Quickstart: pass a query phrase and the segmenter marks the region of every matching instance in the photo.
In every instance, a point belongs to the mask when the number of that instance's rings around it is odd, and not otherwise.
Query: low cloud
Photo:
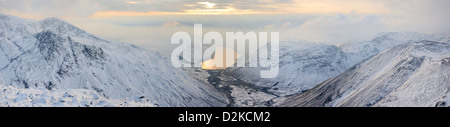
[[[4,13],[11,13],[27,17],[47,17],[60,16],[85,17],[90,16],[96,12],[101,10],[104,8],[99,4],[89,0],[0,0],[0,11]]]
[[[165,23],[164,22],[163,27],[174,27],[179,25],[181,24],[176,21],[170,21]]]

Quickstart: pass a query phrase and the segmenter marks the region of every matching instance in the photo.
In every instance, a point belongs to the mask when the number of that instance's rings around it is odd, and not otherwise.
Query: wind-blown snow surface
[[[143,96],[137,96],[133,98],[121,99],[107,99],[101,96],[94,92],[84,89],[53,90],[49,90],[44,88],[20,88],[13,86],[8,86],[0,85],[0,107],[152,107],[156,106],[152,104],[149,99],[148,99]]]
[[[307,92],[287,98],[282,106],[448,106],[449,102],[450,80],[450,44],[428,41],[422,41],[418,42],[402,44],[383,52],[364,61],[354,66],[342,74],[334,78],[328,80]]]
[[[0,15],[0,77],[4,80],[5,84],[22,88],[45,88],[49,90],[58,89],[89,89],[106,98],[117,99],[127,98],[137,96],[144,96],[157,105],[164,106],[225,106],[225,97],[212,86],[199,82],[191,77],[181,70],[173,67],[168,59],[155,52],[145,50],[129,44],[112,42],[100,39],[70,24],[55,18],[50,18],[39,21],[30,20],[6,15]]]
[[[261,79],[259,74],[261,70],[269,70],[266,68],[230,68],[226,69],[225,74],[226,74],[251,84],[258,86],[267,88],[273,93],[281,96],[290,95],[303,92],[312,88],[318,84],[330,78],[337,76],[356,64],[374,55],[400,44],[425,40],[428,40],[440,42],[450,42],[450,34],[445,33],[429,34],[406,32],[399,33],[381,33],[366,41],[362,41],[342,44],[338,47],[333,45],[322,44],[306,42],[284,42],[280,43],[280,67],[279,74],[276,78],[268,79]]]

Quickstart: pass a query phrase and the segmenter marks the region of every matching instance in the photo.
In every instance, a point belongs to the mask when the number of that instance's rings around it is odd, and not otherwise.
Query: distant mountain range
[[[260,79],[258,73],[266,68],[229,68],[225,71],[225,75],[229,75],[245,82],[269,89],[271,92],[281,96],[291,95],[301,93],[310,89],[330,78],[337,76],[356,64],[374,55],[398,45],[418,41],[427,40],[441,42],[450,42],[450,34],[439,33],[435,34],[428,34],[409,32],[402,32],[398,33],[380,33],[371,39],[364,41],[345,43],[339,46],[302,41],[298,42],[284,42],[280,43],[280,69],[279,74],[276,78],[270,79]]]

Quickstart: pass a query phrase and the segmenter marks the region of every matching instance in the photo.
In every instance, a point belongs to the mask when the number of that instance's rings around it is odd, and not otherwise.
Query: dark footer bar
[[[361,122],[381,125],[386,122],[414,122],[421,121],[425,118],[439,121],[439,119],[446,121],[447,117],[440,116],[450,114],[449,108],[281,108],[277,107],[269,108],[183,108],[173,107],[171,108],[0,108],[1,114],[10,118],[28,118],[48,120],[70,121],[104,123],[112,124],[126,122],[137,124],[142,123],[154,125],[181,126],[253,126],[257,127],[264,126],[295,125],[301,126],[313,123],[317,125],[326,124],[339,124],[343,125],[356,122]]]

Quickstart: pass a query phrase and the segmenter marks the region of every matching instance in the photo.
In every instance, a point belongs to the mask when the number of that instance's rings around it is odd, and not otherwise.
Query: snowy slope
[[[44,88],[27,88],[29,89],[14,87],[16,86],[8,86],[0,85],[0,107],[156,107],[149,100],[143,96],[137,96],[133,98],[119,99],[107,99],[101,96],[94,92],[84,89],[53,90],[48,90]]]
[[[449,102],[450,84],[450,44],[428,41],[419,41],[421,42],[408,43],[402,44],[383,52],[364,61],[354,66],[339,76],[330,79],[324,82],[307,92],[287,98],[285,103],[280,106],[448,106]]]
[[[180,69],[172,67],[170,61],[158,53],[150,51],[128,44],[107,41],[96,37],[70,24],[55,18],[50,18],[40,21],[36,21],[5,15],[0,15],[0,77],[4,80],[5,84],[22,88],[45,88],[49,90],[60,89],[87,89],[93,91],[106,98],[117,99],[128,98],[136,96],[144,96],[154,103],[161,106],[225,106],[225,99],[221,93],[211,86],[197,81]]]

